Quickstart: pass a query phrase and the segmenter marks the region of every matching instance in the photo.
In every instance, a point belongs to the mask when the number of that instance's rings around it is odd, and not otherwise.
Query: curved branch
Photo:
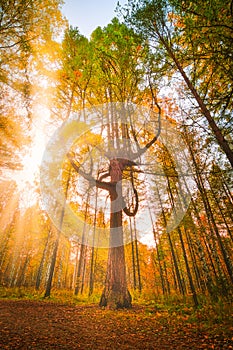
[[[99,177],[99,181],[101,181],[105,178],[110,177],[110,172],[109,171],[103,174]]]
[[[92,187],[97,186],[95,187],[100,188],[106,190],[110,192],[113,188],[115,185],[111,183],[98,180],[97,180],[92,176],[91,175],[86,173],[76,164],[75,163],[71,155],[68,152],[67,156],[71,164],[74,169],[78,173],[85,179],[89,182],[90,186]]]
[[[124,200],[123,199],[123,203],[125,206],[123,209],[124,213],[128,216],[133,217],[135,216],[138,210],[139,205],[138,196],[137,190],[134,187],[134,193],[136,201],[135,207],[134,208],[132,212],[131,213],[130,209],[126,207],[126,204]]]

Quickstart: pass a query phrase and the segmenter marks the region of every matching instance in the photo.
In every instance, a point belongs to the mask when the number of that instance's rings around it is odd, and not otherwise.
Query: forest
[[[233,1],[213,0],[129,0],[125,6],[118,4],[115,16],[107,26],[96,28],[88,38],[70,24],[62,12],[63,0],[0,0],[0,134],[0,302],[1,315],[0,346],[4,349],[191,349],[233,349],[232,327],[233,265],[233,59],[232,55],[233,33]],[[41,329],[41,336],[37,334],[36,327]]]

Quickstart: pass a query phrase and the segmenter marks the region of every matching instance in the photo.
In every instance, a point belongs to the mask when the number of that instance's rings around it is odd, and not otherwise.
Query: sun
[[[24,206],[28,206],[37,201],[38,197],[40,167],[47,142],[46,133],[44,129],[44,120],[39,119],[36,123],[32,124],[30,135],[32,141],[25,150],[24,154],[21,161],[22,169],[17,173],[16,178],[17,185],[20,193],[21,201]]]
[[[33,185],[37,177],[45,148],[45,144],[43,136],[37,136],[35,140],[34,139],[31,145],[31,146],[28,150],[27,154],[24,156],[22,161],[23,167],[21,176],[22,176],[24,182]]]

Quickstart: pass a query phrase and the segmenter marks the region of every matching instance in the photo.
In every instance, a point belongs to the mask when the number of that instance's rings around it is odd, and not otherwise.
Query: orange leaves
[[[112,311],[98,308],[98,306],[90,305],[85,306],[58,304],[50,302],[40,302],[22,300],[18,301],[0,300],[0,321],[1,325],[0,334],[0,342],[3,349],[17,349],[20,345],[24,348],[32,347],[43,349],[67,348],[71,349],[162,349],[172,349],[176,350],[187,349],[199,350],[216,349],[232,349],[233,344],[230,333],[223,329],[224,323],[214,325],[209,319],[209,324],[197,321],[192,314],[182,316],[181,311],[187,310],[188,314],[191,310],[185,308],[179,311],[168,314],[167,310],[161,310],[158,314],[151,306],[149,315],[144,306],[136,306],[130,310]],[[189,321],[186,316],[190,316]],[[225,327],[229,326],[225,322]]]
[[[79,70],[75,70],[74,73],[76,80],[77,80],[82,77],[82,72]]]
[[[185,26],[180,16],[172,12],[169,12],[167,18],[168,16],[168,20],[172,23],[173,23],[174,26],[178,28],[184,28]]]

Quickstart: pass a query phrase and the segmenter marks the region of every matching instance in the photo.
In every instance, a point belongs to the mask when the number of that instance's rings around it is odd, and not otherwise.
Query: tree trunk
[[[46,298],[50,297],[52,287],[52,283],[55,267],[57,255],[59,243],[60,237],[60,231],[57,232],[57,237],[54,246],[53,251],[50,268],[49,271],[49,275],[44,296],[44,298]]]
[[[125,258],[123,240],[123,233],[122,226],[120,224],[122,220],[122,211],[115,213],[111,213],[111,217],[110,220],[111,224],[110,233],[110,244],[108,258],[107,272],[105,288],[101,297],[100,306],[106,306],[111,309],[126,308],[131,308],[131,297],[127,287],[126,279]],[[121,243],[119,242],[122,242],[122,245],[117,245]],[[114,225],[119,225],[121,226],[112,226]]]
[[[115,159],[110,161],[111,173],[111,182],[116,184],[110,192],[110,198],[111,202],[110,211],[110,233],[109,248],[106,279],[104,291],[103,291],[99,305],[102,306],[106,306],[111,309],[128,308],[132,307],[131,300],[132,302],[131,296],[127,288],[124,245],[123,238],[122,215],[122,182],[121,184],[122,176],[122,169],[121,162]]]
[[[217,226],[213,212],[209,200],[203,181],[201,174],[198,171],[195,178],[196,182],[202,199],[205,210],[211,233],[215,234],[217,241],[226,269],[228,273],[228,276],[231,282],[232,284],[233,282],[233,267],[225,247],[222,241],[222,238],[219,232],[218,226]],[[196,169],[198,169],[198,165],[195,157],[194,152],[189,144],[188,145],[189,149],[192,160],[194,165]],[[220,275],[224,286],[224,281],[223,272],[219,265],[219,267]],[[216,257],[218,257],[218,254],[216,250]],[[215,241],[214,236],[213,238],[213,244]]]
[[[150,219],[153,233],[155,245],[156,245],[156,254],[159,268],[159,272],[161,283],[162,291],[164,296],[166,293],[165,285],[164,281],[162,265],[160,256],[159,245],[159,238],[156,231],[152,217],[151,210],[148,202],[148,207],[149,211]],[[156,258],[154,258],[154,262],[156,263]]]
[[[44,265],[48,249],[50,237],[51,237],[51,227],[49,227],[48,234],[45,245],[40,262],[37,274],[36,279],[35,289],[38,290],[40,289],[40,287],[42,276]]]
[[[132,228],[132,224],[131,217],[129,222],[130,224],[130,229],[131,243],[132,259],[133,278],[133,285],[135,291],[137,286],[136,279],[136,272],[135,255],[134,242]]]
[[[208,122],[209,125],[220,147],[225,154],[229,161],[232,167],[233,167],[233,151],[230,146],[229,143],[224,136],[221,130],[217,125],[213,117],[212,117],[210,112],[206,106],[203,100],[188,77],[183,68],[181,64],[177,58],[175,54],[169,46],[165,39],[162,37],[160,33],[157,33],[162,43],[166,49],[170,57],[171,57],[188,87],[191,92],[196,100],[200,108],[200,109]]]
[[[138,278],[138,287],[140,294],[142,290],[141,274],[140,269],[139,252],[138,243],[136,227],[135,217],[134,220],[134,231],[135,245],[136,261],[137,270]]]
[[[192,276],[191,271],[189,264],[185,247],[183,239],[181,230],[179,226],[178,226],[177,230],[178,232],[181,244],[183,255],[188,278],[190,287],[192,294],[193,299],[195,307],[198,307],[199,304],[197,296],[195,287],[194,285]]]
[[[49,274],[48,280],[46,286],[45,295],[44,293],[44,298],[50,297],[52,285],[53,276],[54,274],[57,256],[58,249],[59,245],[60,238],[63,222],[63,220],[65,212],[65,204],[66,202],[69,185],[71,173],[71,167],[69,167],[68,171],[68,175],[66,184],[65,193],[65,197],[63,205],[61,209],[61,215],[60,219],[59,228],[57,231],[57,237],[54,245]]]
[[[98,192],[98,188],[96,191],[95,204],[94,221],[94,228],[92,245],[91,254],[90,274],[89,281],[89,291],[88,295],[91,296],[93,292],[94,288],[94,279],[95,261],[94,262],[95,254],[95,249],[94,245],[96,232],[97,212],[97,206]]]
[[[185,295],[185,287],[183,281],[181,277],[181,273],[179,268],[177,258],[173,244],[171,236],[169,231],[167,231],[167,235],[172,258],[175,270],[175,276],[177,280],[180,293],[183,295]],[[158,196],[160,207],[161,207],[162,215],[165,227],[167,226],[167,221],[163,206],[161,196],[158,187],[157,183],[155,188]]]
[[[85,214],[84,219],[85,217],[84,224],[82,235],[82,241],[80,250],[80,254],[79,259],[77,273],[76,278],[76,282],[74,294],[76,295],[80,294],[79,293],[82,289],[82,283],[84,275],[85,265],[86,245],[86,222],[88,213],[88,209],[90,197],[90,193],[88,192],[86,201]]]

